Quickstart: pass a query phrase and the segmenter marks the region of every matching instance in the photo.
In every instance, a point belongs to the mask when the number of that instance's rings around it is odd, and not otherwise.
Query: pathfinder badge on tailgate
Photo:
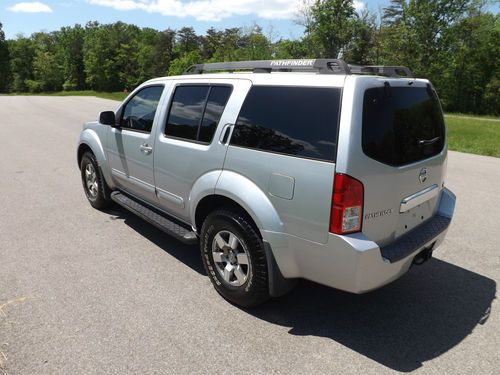
[[[364,216],[365,220],[369,219],[392,214],[393,210],[392,208],[390,209],[388,209],[380,211],[367,214]]]

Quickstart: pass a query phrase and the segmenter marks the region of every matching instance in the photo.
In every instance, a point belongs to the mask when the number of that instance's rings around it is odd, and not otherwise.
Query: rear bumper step
[[[194,232],[182,225],[169,218],[165,215],[138,200],[126,195],[119,191],[115,191],[111,195],[112,200],[121,206],[154,225],[161,230],[183,242],[189,244],[197,244],[197,236]]]
[[[393,263],[405,258],[426,244],[431,241],[441,233],[447,229],[451,221],[451,218],[443,216],[438,213],[433,218],[414,229],[387,246],[381,248],[381,256]]]

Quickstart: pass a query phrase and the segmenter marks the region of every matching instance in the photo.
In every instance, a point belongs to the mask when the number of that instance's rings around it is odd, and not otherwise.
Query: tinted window
[[[441,109],[435,92],[429,87],[425,88],[403,87],[386,87],[367,89],[364,96],[362,141],[365,154],[378,161],[396,166],[410,163],[430,157],[437,154],[443,149],[444,141],[444,124]]]
[[[250,91],[242,107],[231,140],[231,144],[246,147],[298,156],[331,161],[335,158],[340,99],[340,88],[281,87],[254,86]]]
[[[163,91],[163,86],[153,86],[144,88],[140,91],[125,105],[121,122],[121,127],[127,129],[150,132],[153,124],[153,122],[158,104]]]
[[[210,142],[213,136],[231,92],[231,87],[216,86],[211,88],[200,129],[198,140],[204,142]]]
[[[231,88],[226,86],[178,86],[175,91],[165,131],[165,135],[191,140],[209,143],[211,141],[231,92]]]
[[[196,140],[197,138],[199,125],[202,118],[206,100],[210,86],[178,86],[175,91],[165,132],[166,135],[192,140]]]

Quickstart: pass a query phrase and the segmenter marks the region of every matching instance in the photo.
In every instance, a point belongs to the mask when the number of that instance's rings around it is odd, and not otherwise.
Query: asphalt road
[[[446,240],[429,263],[412,269],[403,278],[380,290],[364,295],[351,295],[304,281],[289,295],[272,301],[257,309],[245,310],[232,306],[217,295],[204,273],[198,249],[180,244],[148,224],[118,208],[105,213],[92,209],[85,200],[75,159],[75,146],[83,121],[96,118],[100,110],[115,109],[117,102],[87,97],[0,97],[0,374],[113,374],[222,373],[379,374],[395,372],[466,374],[498,374],[500,370],[500,314],[496,293],[500,275],[500,159],[449,152],[447,186],[458,195],[456,213]]]

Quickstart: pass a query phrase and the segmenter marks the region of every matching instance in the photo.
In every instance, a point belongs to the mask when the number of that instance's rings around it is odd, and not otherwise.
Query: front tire
[[[93,153],[87,151],[82,157],[80,166],[82,183],[87,198],[92,207],[99,209],[103,209],[109,207],[111,202],[109,196],[109,192],[110,190],[105,181],[100,170],[96,159]]]
[[[245,307],[255,306],[269,299],[268,274],[267,261],[262,240],[246,216],[235,210],[219,210],[209,214],[202,226],[200,245],[203,262],[207,273],[213,285],[219,294],[229,301],[237,305]]]

